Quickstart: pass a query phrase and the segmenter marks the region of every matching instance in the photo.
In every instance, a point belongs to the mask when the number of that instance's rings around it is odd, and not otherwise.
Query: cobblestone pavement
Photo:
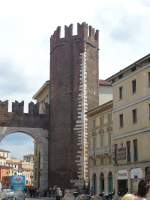
[[[41,197],[37,198],[26,198],[26,200],[50,200],[50,198],[46,197]]]

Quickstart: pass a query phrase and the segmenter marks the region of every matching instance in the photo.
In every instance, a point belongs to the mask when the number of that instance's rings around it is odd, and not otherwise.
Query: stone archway
[[[40,148],[40,153],[41,157],[40,162],[40,191],[42,191],[48,188],[48,130],[41,128],[36,128],[18,127],[0,127],[0,141],[6,136],[13,133],[18,132],[24,133],[30,136],[36,141]]]

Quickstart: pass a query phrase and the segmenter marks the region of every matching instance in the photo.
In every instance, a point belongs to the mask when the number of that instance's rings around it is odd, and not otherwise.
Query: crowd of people
[[[126,192],[123,196],[119,193],[116,194],[115,192],[106,195],[102,194],[95,196],[97,195],[92,194],[90,190],[87,193],[86,189],[82,194],[78,191],[72,193],[73,199],[82,200],[82,199],[89,200],[93,199],[106,200],[150,200],[150,199],[148,196],[148,192],[150,193],[149,185],[143,180],[141,180],[138,185],[138,189],[136,194],[135,192],[134,194]],[[45,190],[44,196],[46,196],[50,198],[50,199],[61,200],[61,199],[65,200],[65,196],[67,197],[66,192],[63,188],[56,186],[52,187],[50,187],[46,192]],[[28,188],[27,191],[25,191],[28,195],[30,197],[36,197],[40,195],[38,190],[37,189],[32,187],[33,188]],[[68,197],[67,199],[71,200],[71,195],[69,199]],[[70,195],[69,193],[68,195]]]
[[[34,197],[32,198],[37,197],[39,196],[39,190],[36,188],[32,186],[33,187],[25,187],[24,191],[27,197],[32,197],[30,198]]]
[[[145,180],[141,180],[138,185],[138,188],[137,193],[133,194],[129,193],[126,191],[126,194],[122,195],[119,193],[116,194],[115,192],[112,193],[107,195],[101,194],[97,196],[91,193],[91,191],[87,192],[86,190],[84,194],[82,192],[82,196],[80,192],[74,192],[74,199],[80,200],[81,199],[85,199],[89,200],[91,199],[110,200],[150,200],[147,197],[149,190],[150,187],[149,186],[146,182]],[[54,197],[57,200],[65,199],[65,193],[64,189],[56,186],[52,187],[54,188],[49,188],[47,197],[48,196],[50,197]]]
[[[64,189],[56,186],[52,187],[49,188],[47,196],[49,196],[51,199],[51,197],[55,197],[56,200],[60,200],[64,195]]]

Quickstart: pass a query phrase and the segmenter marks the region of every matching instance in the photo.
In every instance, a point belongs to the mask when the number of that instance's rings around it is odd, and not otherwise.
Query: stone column
[[[128,169],[128,191],[130,194],[131,190],[131,171],[132,170]]]
[[[104,172],[104,188],[105,186],[104,191],[106,193],[108,193],[108,173],[106,172]]]
[[[143,167],[141,167],[143,175],[143,179],[145,179],[146,174],[145,173],[145,166]]]
[[[115,192],[117,195],[118,191],[118,171],[117,167],[115,167],[114,172],[114,186]]]
[[[41,148],[40,153],[40,191],[42,191],[48,188],[48,140],[46,139],[41,143],[40,148]]]
[[[100,180],[99,175],[100,177],[98,169],[96,169],[97,182],[97,193],[96,191],[97,195],[100,193],[100,189],[99,184],[100,186]]]

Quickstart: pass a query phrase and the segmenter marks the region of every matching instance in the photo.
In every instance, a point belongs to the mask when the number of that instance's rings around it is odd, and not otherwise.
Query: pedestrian
[[[60,200],[62,197],[62,192],[60,187],[57,187],[56,190],[56,200]]]
[[[149,188],[147,185],[146,181],[145,180],[141,180],[138,184],[137,200],[146,200],[146,196],[148,192]]]
[[[123,200],[137,200],[137,196],[136,196],[132,194],[126,194],[120,199]]]

